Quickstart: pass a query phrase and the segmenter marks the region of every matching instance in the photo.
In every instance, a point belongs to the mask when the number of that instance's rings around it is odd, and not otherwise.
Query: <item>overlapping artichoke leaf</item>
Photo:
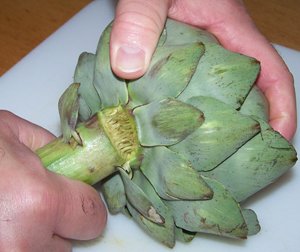
[[[260,124],[262,129],[260,134],[257,135],[242,146],[238,151],[223,162],[213,170],[208,172],[202,173],[206,176],[213,178],[221,182],[231,193],[237,201],[242,201],[246,199],[250,196],[273,182],[293,166],[297,159],[297,155],[293,146],[277,132],[272,129],[267,123],[260,119]]]
[[[176,226],[194,232],[199,232],[208,233],[230,237],[245,239],[249,234],[249,230],[240,206],[231,195],[224,187],[223,185],[215,180],[208,178],[204,178],[205,180],[214,192],[214,196],[211,200],[188,201],[164,201],[171,211],[172,211]],[[259,225],[257,219],[253,218],[253,214],[250,219],[246,212],[245,215],[249,224],[252,220],[251,227]]]
[[[241,106],[252,87],[260,70],[260,64],[253,58],[229,51],[219,45],[217,39],[211,34],[205,31],[189,25],[170,19],[168,19],[166,23],[166,33],[163,46],[178,45],[183,45],[198,42],[204,43],[205,50],[204,54],[201,58],[194,74],[190,82],[187,87],[178,98],[181,100],[185,101],[191,97],[200,95],[213,97],[222,101],[232,106],[237,109]]]
[[[165,146],[175,144],[184,139],[201,126],[204,120],[203,114],[200,110],[193,106],[179,101],[175,99],[165,99],[161,101],[155,101],[149,104],[135,108],[133,112],[136,120],[139,141],[142,146],[154,146],[163,145]]]
[[[74,83],[81,83],[78,91],[79,99],[79,116],[80,120],[84,121],[88,119],[97,112],[101,107],[101,101],[99,96],[93,84],[94,82],[95,54],[85,52],[80,55],[75,71],[74,76]]]
[[[110,65],[109,46],[110,40],[110,36],[112,25],[110,24],[104,31],[101,36],[97,47],[95,64],[94,73],[94,85],[100,97],[103,108],[121,105],[125,105],[128,101],[128,95],[127,86],[125,81],[116,77],[112,70]]]
[[[167,32],[166,27],[164,27],[160,35],[157,45],[157,47],[160,47],[164,45],[166,41],[167,37]]]
[[[101,190],[109,211],[110,213],[115,214],[123,211],[123,210],[126,205],[127,200],[124,186],[120,173],[116,173],[104,181],[103,182],[101,186],[102,190]]]
[[[160,224],[155,223],[146,218],[140,213],[136,209],[129,201],[127,204],[128,210],[136,222],[151,236],[155,239],[161,242],[170,248],[174,247],[175,243],[175,227],[174,220],[170,211],[163,202],[157,194],[147,179],[143,175],[139,170],[136,170],[134,174],[133,180],[135,184],[142,188],[144,192],[154,205],[155,208],[158,212],[160,216],[164,217],[164,222]]]
[[[144,152],[144,158],[142,162],[141,169],[143,173],[151,183],[160,197],[169,200],[174,200],[187,199],[192,200],[209,199],[213,197],[213,192],[200,175],[191,165],[189,162],[174,152],[165,147],[161,146],[161,147],[146,148]]]
[[[122,180],[124,184],[125,191],[127,200],[136,210],[148,220],[157,224],[164,224],[165,221],[163,216],[161,216],[155,207],[153,203],[145,193],[143,189],[142,190],[143,186],[141,187],[134,182],[122,168],[119,171],[121,175]]]
[[[77,119],[78,121],[79,103],[78,91],[80,84],[78,83],[73,83],[66,89],[60,98],[58,103],[60,119],[62,134],[63,138],[65,142],[69,142],[72,137],[75,139],[78,144],[82,144],[82,142],[79,135],[76,131]]]
[[[243,114],[247,115],[251,115],[261,119],[265,121],[266,122],[268,122],[269,118],[269,105],[267,100],[261,91],[257,86],[253,86],[253,87],[246,98],[239,111]]]
[[[242,209],[242,214],[247,225],[248,230],[248,234],[249,236],[257,234],[260,230],[261,228],[259,223],[257,217],[256,213],[251,209]]]
[[[218,43],[217,39],[210,33],[202,29],[197,28],[197,27],[186,24],[169,18],[165,24],[166,30],[164,35],[165,35],[162,45],[180,45],[193,43],[197,42],[201,42],[205,44],[208,43]]]
[[[213,169],[231,155],[246,142],[260,131],[259,123],[251,117],[243,115],[228,105],[211,97],[197,96],[199,97],[193,97],[186,102],[192,105],[202,111],[203,111],[205,119],[204,123],[196,130],[180,142],[169,147],[172,150],[182,155],[190,161],[191,161],[193,167],[199,171],[207,171]]]
[[[175,227],[175,232],[176,240],[181,241],[179,242],[184,242],[186,243],[191,241],[195,238],[196,234],[196,232],[190,232],[185,230],[181,228]]]
[[[198,66],[188,86],[187,87],[178,98],[183,101],[185,101],[191,97],[200,95],[203,96],[207,96],[215,98],[237,109],[242,105],[245,99],[256,80],[260,69],[260,64],[256,59],[229,51],[217,44],[213,43],[205,43],[205,53],[201,58]]]
[[[143,77],[129,82],[128,90],[130,97],[130,107],[134,107],[154,101],[161,100],[165,98],[176,97],[185,89],[193,75],[200,59],[204,52],[204,45],[200,42],[191,44],[179,46],[158,46],[152,58],[149,68]]]

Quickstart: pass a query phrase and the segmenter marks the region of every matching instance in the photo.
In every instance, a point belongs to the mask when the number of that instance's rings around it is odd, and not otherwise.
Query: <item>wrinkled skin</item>
[[[258,30],[249,16],[242,2],[237,0],[199,0],[195,1],[183,0],[154,0],[150,1],[138,0],[120,0],[117,7],[115,21],[113,27],[111,38],[111,64],[114,72],[120,77],[130,79],[140,77],[146,70],[167,17],[171,18],[206,29],[216,35],[222,45],[227,49],[257,58],[261,63],[262,70],[258,80],[257,85],[261,88],[268,100],[270,105],[270,123],[273,128],[278,131],[286,138],[291,140],[295,133],[296,129],[296,108],[293,78],[287,67],[279,55],[262,34]]]
[[[0,111],[0,206],[0,251],[19,251],[26,252],[55,251],[71,251],[71,244],[70,239],[88,240],[99,236],[106,224],[106,211],[97,191],[82,182],[74,181],[48,171],[43,168],[38,157],[32,152],[54,138],[49,132],[18,117],[6,111]]]

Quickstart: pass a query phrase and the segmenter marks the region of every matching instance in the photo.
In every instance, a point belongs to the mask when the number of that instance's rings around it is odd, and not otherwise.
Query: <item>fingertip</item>
[[[273,119],[269,122],[271,127],[276,131],[280,133],[286,140],[290,141],[294,138],[296,131],[297,127],[297,123],[294,120],[290,119],[290,120],[282,118],[276,118],[278,119]]]
[[[90,240],[99,237],[105,228],[107,220],[107,213],[106,208],[98,192],[92,187],[82,182],[69,179],[62,176],[57,175],[60,186],[58,187],[64,187],[60,194],[57,215],[57,221],[55,225],[55,230],[52,231],[61,237],[78,240]]]
[[[101,197],[97,191],[95,189],[95,191],[99,198],[99,214],[98,221],[99,223],[95,226],[98,226],[98,230],[96,230],[96,231],[93,238],[99,237],[103,232],[107,224],[108,213],[105,205]]]
[[[144,31],[136,27],[132,23],[131,25],[123,21],[115,20],[111,33],[110,52],[111,66],[114,73],[119,77],[125,79],[136,79],[142,76],[146,72],[156,45],[156,39],[152,33],[151,37],[148,33],[148,39],[144,40],[145,35],[143,35]]]
[[[89,232],[86,232],[86,237],[82,236],[81,239],[86,240],[93,239],[99,237],[103,232],[106,226],[107,222],[107,211],[104,203],[99,193],[92,187],[86,184],[79,182],[78,183],[82,184],[82,186],[86,187],[87,192],[86,193],[81,195],[81,204],[82,210],[86,217],[92,221],[92,223],[89,228]]]
[[[84,240],[88,240],[96,238],[100,236],[103,232],[106,226],[107,222],[107,211],[104,203],[99,193],[92,187],[82,182],[77,182],[81,184],[81,187],[86,187],[82,190],[81,199],[81,209],[84,214],[84,218],[86,218],[85,228],[85,232],[79,239]]]
[[[115,19],[113,23],[110,40],[110,52],[111,66],[114,73],[119,77],[125,79],[135,79],[141,77],[146,71],[149,65],[153,53],[155,49],[166,19],[169,1],[153,0],[154,1],[134,0],[122,0],[118,2]]]
[[[135,79],[141,77],[145,72],[148,66],[148,61],[149,55],[142,49],[138,46],[134,45],[125,44],[121,45],[116,45],[113,50],[111,58],[112,60],[111,65],[112,63],[112,68],[115,74],[120,77],[124,79]]]

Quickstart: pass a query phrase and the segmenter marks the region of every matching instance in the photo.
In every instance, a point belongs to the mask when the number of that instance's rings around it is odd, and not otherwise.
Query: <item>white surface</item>
[[[59,121],[57,109],[57,101],[62,92],[72,81],[72,77],[79,54],[83,51],[95,52],[96,47],[100,33],[113,17],[114,11],[114,1],[100,0],[92,3],[51,36],[8,72],[0,80],[0,109],[7,109],[18,115],[42,126],[59,135]],[[95,241],[75,244],[74,252],[117,251],[131,252],[140,251],[146,252],[154,251],[186,251],[193,252],[197,251],[224,252],[246,251],[251,252],[269,251],[276,252],[295,252],[300,251],[300,236],[298,226],[300,222],[300,203],[298,195],[300,190],[299,162],[293,169],[276,183],[254,197],[247,203],[247,207],[251,208],[256,211],[263,229],[258,235],[250,237],[247,241],[237,241],[204,235],[197,237],[189,245],[178,242],[173,250],[164,247],[146,236],[134,222],[121,215],[115,216],[109,216],[108,225],[102,238]],[[294,75],[297,94],[300,94],[299,86],[300,80],[300,52],[278,46],[277,48],[282,55]],[[294,139],[295,147],[299,150],[299,132]]]

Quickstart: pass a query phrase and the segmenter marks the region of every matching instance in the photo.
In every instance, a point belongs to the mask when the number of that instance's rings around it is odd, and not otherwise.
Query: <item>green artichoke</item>
[[[249,197],[274,181],[295,164],[297,157],[294,147],[277,132],[268,125],[268,104],[259,89],[254,85],[260,70],[260,63],[252,58],[228,51],[221,46],[213,35],[194,27],[169,19],[161,36],[149,68],[144,77],[131,81],[119,79],[113,73],[110,66],[109,47],[111,24],[103,32],[95,54],[85,52],[80,55],[74,76],[74,81],[59,99],[59,108],[62,130],[62,136],[37,151],[43,163],[50,170],[93,185],[101,180],[102,191],[109,210],[112,214],[121,213],[129,215],[150,235],[169,247],[174,247],[176,239],[182,241],[191,241],[197,232],[201,232],[242,239],[261,230],[255,214],[252,210],[242,208],[241,204]]]

